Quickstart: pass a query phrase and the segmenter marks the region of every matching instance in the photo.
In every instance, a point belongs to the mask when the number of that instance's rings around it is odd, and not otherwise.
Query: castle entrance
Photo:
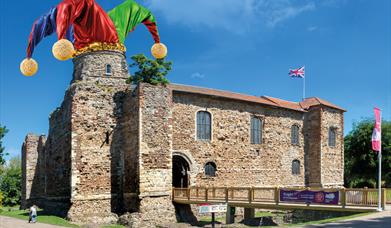
[[[189,185],[189,174],[190,168],[188,163],[183,157],[178,155],[174,155],[173,157],[172,180],[173,187],[180,188],[187,188]]]

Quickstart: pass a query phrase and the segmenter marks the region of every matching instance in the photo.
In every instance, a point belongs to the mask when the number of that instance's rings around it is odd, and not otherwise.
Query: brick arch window
[[[291,126],[291,144],[294,145],[299,145],[299,126],[295,124]]]
[[[337,129],[335,127],[331,127],[329,128],[328,139],[328,143],[329,147],[335,147],[336,145],[336,133]]]
[[[299,175],[300,173],[300,161],[295,159],[295,160],[292,161],[292,174],[295,175]]]
[[[251,143],[254,144],[261,144],[262,142],[262,135],[263,123],[262,119],[254,116],[252,117],[251,118]]]
[[[197,128],[197,139],[202,140],[211,140],[211,115],[209,112],[205,111],[198,111],[197,114],[197,118],[196,122]]]
[[[205,176],[213,177],[216,176],[216,172],[217,168],[215,163],[213,162],[207,162],[204,167]]]
[[[112,75],[112,66],[110,64],[106,64],[105,67],[105,75],[108,76]]]

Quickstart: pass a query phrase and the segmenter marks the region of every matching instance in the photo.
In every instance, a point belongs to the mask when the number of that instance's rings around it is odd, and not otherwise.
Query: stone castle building
[[[165,87],[142,84],[131,86],[124,82],[129,75],[125,57],[121,52],[101,51],[81,55],[73,59],[74,65],[73,79],[66,92],[61,106],[50,114],[48,136],[28,134],[22,148],[23,177],[22,196],[22,208],[34,203],[50,211],[66,216],[71,220],[82,223],[92,221],[99,217],[101,222],[109,222],[117,219],[117,215],[126,212],[134,212],[141,220],[155,222],[175,222],[175,210],[171,199],[172,187],[207,186],[343,186],[343,143],[344,109],[319,98],[308,98],[301,102],[291,102],[267,96],[258,97],[211,89],[172,84]]]

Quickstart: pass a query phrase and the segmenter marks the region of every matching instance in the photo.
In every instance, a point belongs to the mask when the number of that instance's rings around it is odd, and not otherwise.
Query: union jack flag
[[[296,69],[290,69],[289,72],[289,76],[292,77],[304,78],[305,72],[305,68],[304,66]]]

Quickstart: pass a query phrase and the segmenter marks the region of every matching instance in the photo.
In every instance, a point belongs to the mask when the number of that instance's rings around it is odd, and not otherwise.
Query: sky
[[[373,107],[380,107],[383,111],[383,119],[391,120],[391,1],[386,0],[204,0],[139,0],[138,2],[151,10],[157,20],[161,40],[168,48],[168,60],[173,61],[173,69],[167,77],[171,82],[225,90],[258,96],[266,95],[292,101],[302,100],[303,79],[288,78],[289,69],[305,66],[306,74],[306,97],[320,97],[346,109],[344,130],[346,135],[351,130],[353,123],[367,117],[373,117]],[[60,0],[31,0],[5,1],[1,0],[0,57],[0,124],[10,129],[3,140],[3,145],[9,154],[6,159],[20,154],[21,147],[26,133],[48,134],[48,118],[51,112],[60,105],[72,78],[72,61],[57,61],[51,53],[51,47],[58,38],[54,35],[45,39],[36,47],[33,57],[39,64],[39,71],[34,77],[23,77],[19,70],[20,62],[25,58],[28,39],[31,27],[35,19],[60,2]],[[125,44],[127,48],[127,61],[134,54],[143,53],[150,57],[150,48],[154,41],[144,26],[140,25],[127,38]],[[122,0],[96,0],[105,10],[109,10],[122,2]]]

